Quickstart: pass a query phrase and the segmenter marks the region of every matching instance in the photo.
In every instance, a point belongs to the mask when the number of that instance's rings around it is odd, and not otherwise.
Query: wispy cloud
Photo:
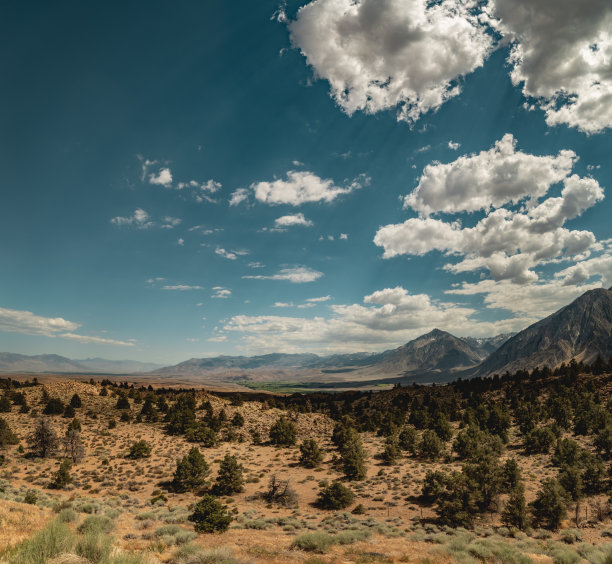
[[[131,216],[124,217],[120,216],[115,217],[110,220],[112,223],[118,226],[134,226],[140,229],[146,229],[152,227],[154,224],[149,215],[143,208],[137,208]]]
[[[247,279],[268,280],[285,280],[294,283],[302,283],[313,282],[323,276],[323,273],[310,268],[302,266],[281,269],[278,273],[271,275],[246,275],[241,278]]]
[[[171,291],[186,291],[201,290],[205,289],[202,286],[196,285],[174,284],[176,285],[165,285],[161,288],[164,290]]]
[[[220,286],[217,286],[212,288],[213,292],[214,292],[211,296],[211,298],[218,299],[224,299],[229,298],[232,294],[231,290],[225,288]]]

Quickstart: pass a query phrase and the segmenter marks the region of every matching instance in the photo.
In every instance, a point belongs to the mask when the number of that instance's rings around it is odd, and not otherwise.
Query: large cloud
[[[358,110],[372,113],[397,106],[399,119],[413,122],[424,112],[437,109],[443,102],[459,93],[458,79],[481,66],[492,46],[492,39],[475,14],[477,3],[469,0],[445,0],[436,3],[423,0],[315,0],[299,9],[296,20],[290,23],[292,42],[299,47],[316,74],[329,82],[333,98],[349,115]]]
[[[521,84],[525,95],[536,99],[546,113],[547,124],[552,125],[563,123],[590,133],[597,132],[612,126],[612,3],[608,0],[492,0],[491,12],[498,21],[498,28],[507,39],[514,42],[509,60],[512,66],[511,77],[514,84]]]
[[[59,337],[77,341],[83,343],[103,344],[123,346],[134,346],[133,342],[128,342],[93,336],[80,335],[72,333],[82,325],[79,323],[73,322],[60,317],[53,318],[37,315],[29,311],[4,308],[0,308],[0,331],[20,333],[30,335],[52,337]]]
[[[487,269],[495,280],[509,280],[522,284],[539,279],[533,268],[541,263],[571,257],[587,251],[596,243],[592,232],[568,229],[563,225],[603,198],[603,188],[593,179],[570,175],[574,154],[564,150],[556,157],[536,157],[515,151],[512,136],[505,136],[492,150],[468,157],[461,157],[449,164],[435,164],[427,166],[416,190],[405,198],[405,204],[425,213],[486,210],[485,216],[472,227],[463,227],[460,222],[428,217],[411,218],[402,223],[383,226],[376,233],[374,243],[384,248],[384,258],[406,255],[421,256],[433,250],[462,257],[459,262],[447,264],[445,268],[455,273]],[[541,199],[553,185],[561,181],[563,187],[560,196]],[[496,207],[508,203],[520,203],[528,197],[527,205],[508,207]]]
[[[319,317],[309,318],[270,315],[256,316],[238,315],[231,318],[222,329],[243,335],[248,351],[286,351],[317,350],[321,352],[345,352],[396,347],[436,327],[461,335],[489,336],[493,334],[521,329],[528,323],[525,319],[517,318],[496,322],[485,322],[474,319],[475,310],[469,307],[450,303],[435,302],[425,294],[412,295],[402,287],[383,289],[364,297],[363,304],[337,305],[330,306],[332,314],[330,318]]]

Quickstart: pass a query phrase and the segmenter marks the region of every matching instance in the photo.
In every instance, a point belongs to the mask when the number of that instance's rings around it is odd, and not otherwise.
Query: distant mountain
[[[297,378],[314,381],[335,380],[361,380],[380,377],[416,374],[449,375],[461,370],[474,367],[510,336],[502,335],[488,339],[461,339],[439,329],[434,330],[398,348],[380,353],[365,353],[337,354],[323,357],[313,354],[271,354],[251,357],[241,356],[222,356],[202,359],[194,358],[178,364],[153,371],[155,375],[181,375],[219,381],[232,381],[260,379],[286,379]]]
[[[472,338],[472,343],[466,339],[456,337],[449,333],[435,328],[430,332],[415,339],[396,349],[382,353],[376,363],[376,367],[378,371],[390,374],[399,374],[429,372],[439,372],[446,373],[475,366],[481,362],[487,355],[482,345]]]
[[[23,373],[35,372],[82,372],[87,370],[84,366],[68,358],[53,354],[47,354],[31,356],[11,353],[0,353],[0,372],[12,373],[25,372]]]
[[[95,373],[124,374],[136,372],[144,372],[152,370],[161,366],[157,364],[126,360],[115,361],[98,358],[75,360],[53,354],[34,355],[34,356],[11,353],[0,353],[0,373]]]
[[[481,351],[485,357],[489,355],[499,348],[499,347],[516,334],[517,333],[507,333],[505,334],[500,334],[494,337],[484,338],[479,338],[467,337],[462,339],[473,347]]]
[[[86,367],[88,371],[92,372],[107,373],[119,373],[123,374],[143,372],[149,372],[162,367],[162,365],[154,363],[129,360],[111,360],[100,358],[88,358],[74,361]]]
[[[568,362],[573,359],[590,363],[599,355],[607,359],[612,355],[612,289],[596,289],[587,292],[568,305],[546,318],[532,325],[509,339],[483,362],[473,374],[478,375],[511,372],[522,369],[530,370],[536,367],[548,366],[553,368],[564,362]]]

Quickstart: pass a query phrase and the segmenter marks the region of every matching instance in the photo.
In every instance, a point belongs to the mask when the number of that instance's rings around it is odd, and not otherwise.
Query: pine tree
[[[28,438],[28,443],[31,449],[36,456],[43,458],[51,456],[56,452],[59,443],[58,438],[54,430],[51,426],[49,420],[45,418],[40,418],[36,424],[33,432]]]
[[[306,439],[300,446],[300,464],[306,468],[317,468],[321,462],[323,457],[315,439]]]
[[[192,514],[187,518],[194,523],[194,528],[197,532],[204,533],[223,532],[228,529],[232,519],[227,510],[227,507],[221,503],[212,495],[205,495],[195,506]]]
[[[363,480],[366,476],[366,468],[365,464],[366,456],[359,433],[353,428],[349,428],[343,440],[344,440],[340,449],[340,453],[343,469],[346,477],[350,480]]]
[[[0,418],[0,449],[3,449],[10,445],[14,445],[20,442],[15,434],[10,428],[8,424],[4,418]]]
[[[81,399],[77,393],[75,393],[72,397],[70,401],[70,405],[74,408],[77,409],[82,407],[82,403]]]
[[[555,478],[550,478],[543,481],[541,490],[538,492],[535,500],[531,504],[536,521],[541,524],[546,523],[550,528],[555,530],[559,528],[561,522],[566,515],[568,502],[568,494]]]
[[[510,492],[509,496],[501,516],[503,523],[509,527],[515,527],[521,530],[525,530],[529,525],[529,517],[528,515],[524,492],[524,486],[518,482]]]
[[[204,457],[195,446],[181,460],[177,460],[177,466],[172,483],[174,491],[181,492],[192,491],[203,486],[206,482],[206,478],[210,473],[210,469]]]
[[[280,445],[290,446],[296,444],[297,433],[295,425],[283,416],[281,416],[272,426],[269,433],[271,444]]]
[[[66,459],[62,461],[58,470],[54,476],[54,480],[50,485],[51,488],[58,489],[62,489],[73,481],[70,475],[71,465],[70,460]]]
[[[229,495],[243,491],[244,478],[243,477],[243,466],[239,464],[235,456],[227,454],[221,463],[214,488],[214,490],[217,495]]]

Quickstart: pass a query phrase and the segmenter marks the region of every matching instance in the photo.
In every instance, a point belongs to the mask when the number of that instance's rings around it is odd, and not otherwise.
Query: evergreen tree
[[[380,457],[384,464],[391,466],[397,463],[398,460],[401,456],[401,452],[399,448],[398,440],[397,436],[391,436],[387,437]]]
[[[316,503],[318,507],[325,509],[337,510],[346,508],[354,502],[354,495],[352,491],[341,483],[337,481],[335,481],[320,490]]]
[[[402,450],[407,451],[414,456],[416,453],[416,447],[418,439],[418,433],[413,427],[407,426],[400,431],[398,438],[398,442],[399,446]]]
[[[297,432],[294,424],[288,420],[282,415],[272,426],[269,433],[271,443],[275,445],[281,445],[290,446],[296,444]]]
[[[58,438],[54,430],[51,426],[49,420],[45,418],[41,418],[37,422],[33,431],[28,438],[28,444],[34,455],[43,458],[54,455],[57,449],[59,442]]]
[[[82,403],[81,399],[77,393],[75,393],[72,397],[70,401],[70,405],[74,408],[77,409],[82,407]]]
[[[151,448],[148,443],[144,440],[140,440],[133,443],[130,448],[127,458],[134,459],[138,459],[147,458],[151,456]]]
[[[363,480],[366,476],[366,468],[365,464],[366,456],[359,433],[353,428],[349,428],[343,439],[344,441],[340,449],[340,455],[345,476],[350,480]]]
[[[7,413],[11,412],[12,406],[11,402],[7,395],[3,395],[0,399],[0,413]]]
[[[4,449],[8,446],[18,444],[19,442],[18,438],[15,434],[10,428],[8,424],[4,418],[0,418],[0,449]]]
[[[515,527],[521,530],[525,530],[529,525],[529,517],[528,515],[524,492],[524,487],[521,483],[517,483],[511,491],[501,516],[502,522],[509,527]]]
[[[181,492],[192,491],[203,486],[206,482],[206,478],[210,473],[210,469],[204,457],[195,446],[181,460],[177,460],[177,466],[172,483],[174,491]]]
[[[544,524],[554,530],[558,529],[567,512],[568,500],[568,494],[556,479],[552,478],[548,478],[543,481],[541,490],[537,493],[536,499],[531,504],[533,513],[536,520],[539,524]]]
[[[243,477],[243,466],[239,464],[235,456],[227,454],[221,463],[214,488],[215,493],[218,495],[229,495],[243,491],[244,478]]]
[[[420,457],[430,460],[436,460],[441,454],[444,447],[443,443],[436,433],[431,430],[424,431],[418,447],[418,453]]]
[[[194,523],[194,529],[200,533],[206,533],[223,532],[227,530],[232,521],[232,516],[227,512],[227,507],[221,503],[212,495],[205,495],[195,506],[192,514],[187,518]]]
[[[62,401],[58,398],[53,397],[48,399],[42,414],[49,415],[59,415],[63,414],[65,407]]]
[[[232,426],[240,428],[244,426],[245,422],[245,420],[242,414],[238,413],[236,413],[233,418],[232,417],[231,424]]]
[[[307,468],[315,468],[319,466],[322,461],[323,456],[315,439],[306,439],[300,446],[300,465],[301,465]]]
[[[69,460],[65,458],[61,463],[59,468],[55,474],[53,481],[50,485],[51,488],[58,489],[62,489],[73,481],[70,475],[70,471],[72,466]]]

